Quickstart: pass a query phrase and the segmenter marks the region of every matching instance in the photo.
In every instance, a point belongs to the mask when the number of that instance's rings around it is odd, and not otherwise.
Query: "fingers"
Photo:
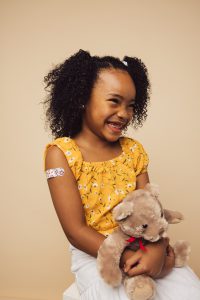
[[[137,252],[136,252],[133,256],[128,259],[127,260],[125,264],[124,265],[124,269],[123,267],[124,272],[129,272],[130,269],[133,268],[134,265],[138,264],[139,261],[141,257],[141,255],[139,251]]]
[[[128,258],[125,264],[123,269],[125,273],[132,277],[133,276],[144,274],[147,274],[152,277],[158,276],[160,273],[167,258],[168,256],[168,260],[173,260],[167,263],[173,264],[174,254],[173,248],[169,245],[169,238],[164,238],[157,243],[147,244],[148,251],[146,252],[145,253],[139,250],[132,256]]]
[[[146,272],[146,268],[141,264],[137,264],[136,266],[130,269],[127,273],[128,275],[132,277],[133,276],[142,275],[140,274],[145,274]]]
[[[124,267],[124,272],[128,275],[132,277],[133,276],[140,275],[146,273],[147,273],[147,267],[146,269],[145,264],[140,262],[142,255],[140,251],[137,251],[134,256],[130,257],[127,261]]]

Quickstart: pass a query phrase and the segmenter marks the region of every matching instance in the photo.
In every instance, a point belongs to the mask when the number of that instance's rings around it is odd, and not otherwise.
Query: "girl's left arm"
[[[143,173],[137,176],[136,179],[136,189],[143,189],[148,182],[149,184],[149,177],[147,172]]]

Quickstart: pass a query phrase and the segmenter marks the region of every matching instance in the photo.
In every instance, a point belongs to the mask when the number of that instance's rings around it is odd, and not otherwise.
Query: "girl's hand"
[[[123,269],[125,273],[130,276],[134,276],[144,274],[146,274],[154,278],[158,278],[162,270],[163,266],[165,262],[166,252],[166,248],[168,247],[169,243],[169,239],[161,239],[160,241],[146,245],[145,248],[146,246],[147,251],[144,251],[140,249],[136,252],[132,252],[132,256],[128,258],[125,262]]]
[[[167,249],[167,254],[165,260],[165,264],[164,262],[163,268],[161,272],[158,277],[155,278],[161,278],[165,276],[170,273],[172,269],[175,265],[175,254],[173,249],[169,244],[167,248],[166,251]]]

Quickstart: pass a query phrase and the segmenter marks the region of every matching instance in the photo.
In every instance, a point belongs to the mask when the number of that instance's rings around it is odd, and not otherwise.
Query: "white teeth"
[[[110,122],[109,124],[114,127],[120,129],[124,126],[122,124],[112,123]]]
[[[111,127],[112,126],[116,128],[121,128],[121,126],[116,124],[111,123]]]

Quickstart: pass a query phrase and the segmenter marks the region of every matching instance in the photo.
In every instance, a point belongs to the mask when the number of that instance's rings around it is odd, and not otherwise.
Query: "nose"
[[[125,107],[120,107],[117,113],[117,116],[121,119],[129,119],[127,120],[131,119],[133,113],[130,111],[131,110]]]

